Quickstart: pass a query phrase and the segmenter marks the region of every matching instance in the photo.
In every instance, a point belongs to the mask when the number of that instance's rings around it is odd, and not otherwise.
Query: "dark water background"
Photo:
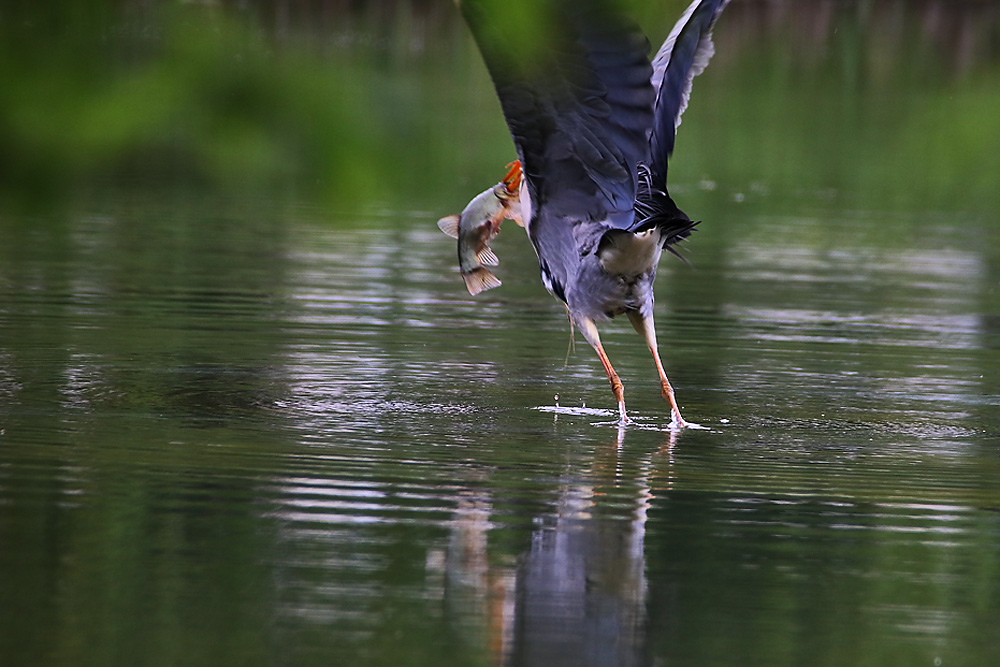
[[[501,176],[512,152],[488,78],[451,2],[175,5],[168,3],[56,3],[51,13],[27,6],[0,10],[0,387],[0,665],[996,665],[1000,656],[1000,5],[993,2],[735,2],[718,25],[716,59],[696,84],[670,173],[675,200],[703,225],[684,249],[690,265],[665,257],[658,280],[657,314],[662,355],[687,417],[707,428],[672,434],[648,352],[626,323],[605,326],[604,343],[624,380],[634,427],[619,431],[601,365],[582,340],[570,355],[563,309],[542,289],[530,245],[513,224],[495,242],[504,287],[470,299],[454,269],[454,246],[433,224]],[[655,1],[636,8],[654,43],[664,37],[684,3]]]

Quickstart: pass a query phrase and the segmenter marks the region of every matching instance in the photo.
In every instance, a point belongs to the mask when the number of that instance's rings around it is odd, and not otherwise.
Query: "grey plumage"
[[[462,0],[461,7],[489,70],[523,168],[525,186],[521,196],[522,217],[538,259],[545,288],[566,304],[571,317],[600,356],[619,404],[620,418],[627,421],[621,384],[601,345],[595,323],[625,313],[649,345],[659,370],[663,395],[670,401],[675,423],[684,424],[659,360],[653,325],[653,284],[661,251],[688,236],[695,225],[673,202],[666,190],[667,159],[673,150],[676,129],[690,93],[691,79],[704,68],[713,50],[709,32],[728,0],[697,0],[691,4],[651,63],[648,42],[641,31],[608,0]]]

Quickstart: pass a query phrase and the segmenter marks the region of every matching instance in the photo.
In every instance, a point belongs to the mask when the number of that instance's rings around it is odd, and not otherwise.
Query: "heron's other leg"
[[[567,352],[564,362],[564,369],[568,364],[569,356],[575,351],[575,334],[574,321],[568,307],[564,304],[569,323],[570,330],[570,334]]]
[[[618,403],[620,422],[624,423],[628,421],[625,409],[623,385],[618,375],[613,368],[604,350],[595,324],[592,320],[582,318],[576,323],[584,337],[596,351],[609,380],[615,397]]]
[[[688,425],[681,415],[679,407],[676,401],[673,389],[665,373],[658,351],[654,321],[652,314],[644,317],[637,311],[628,311],[628,318],[636,330],[644,339],[652,354],[660,379],[662,397],[670,403],[673,423],[680,427],[684,427]]]

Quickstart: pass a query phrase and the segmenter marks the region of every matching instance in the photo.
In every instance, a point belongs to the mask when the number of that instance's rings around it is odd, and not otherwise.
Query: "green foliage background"
[[[450,2],[319,3],[311,10],[298,3],[264,2],[249,4],[67,0],[43,3],[6,3],[0,18],[0,203],[36,206],[99,193],[104,187],[146,188],[183,187],[236,196],[262,196],[345,211],[372,206],[387,208],[438,207],[442,196],[461,199],[472,181],[491,182],[512,153],[489,80],[457,11]],[[922,2],[770,3],[735,0],[718,28],[718,56],[699,82],[680,137],[673,178],[680,185],[706,179],[738,189],[838,197],[850,206],[998,211],[1000,164],[1000,31],[995,2],[955,2],[936,14]],[[630,3],[654,45],[659,43],[686,2]]]

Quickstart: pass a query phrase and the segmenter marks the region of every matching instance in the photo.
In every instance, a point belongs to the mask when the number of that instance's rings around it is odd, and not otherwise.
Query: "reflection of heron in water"
[[[670,432],[662,446],[636,460],[622,460],[625,427],[619,427],[609,445],[596,452],[587,470],[570,470],[561,485],[552,512],[537,517],[528,548],[517,561],[497,562],[488,555],[488,535],[492,526],[493,498],[488,492],[467,490],[459,495],[447,548],[427,556],[433,596],[444,598],[449,615],[469,641],[484,646],[497,664],[594,665],[640,665],[644,654],[647,587],[645,553],[646,519],[654,489],[663,490],[671,485],[672,452],[678,433]]]
[[[694,0],[650,65],[638,29],[594,0],[513,3],[463,0],[461,4],[490,70],[523,165],[526,185],[521,188],[521,215],[537,253],[545,286],[567,305],[571,317],[600,356],[618,401],[620,424],[627,422],[621,384],[601,345],[594,322],[624,312],[650,346],[676,425],[684,425],[657,353],[652,316],[652,285],[661,250],[687,235],[693,225],[665,193],[666,160],[673,147],[675,128],[687,102],[691,80],[704,66],[712,51],[709,31],[728,0]],[[652,492],[656,452],[647,455],[630,474],[622,460],[625,428],[618,428],[614,444],[595,459],[590,471],[571,471],[563,481],[553,513],[542,516],[519,563],[492,564],[487,553],[493,500],[486,491],[461,493],[447,549],[428,556],[429,572],[439,575],[441,593],[461,624],[479,617],[490,653],[500,662],[557,665],[630,665],[642,662],[647,586],[645,575],[645,523]],[[511,15],[545,17],[544,25],[557,30],[538,43],[502,29]],[[671,453],[676,431],[658,452]]]
[[[659,356],[653,317],[653,285],[661,252],[689,236],[696,223],[677,207],[666,191],[667,161],[673,151],[676,129],[688,102],[692,78],[703,70],[713,52],[710,31],[728,0],[694,0],[651,62],[647,55],[648,43],[636,26],[601,0],[461,0],[460,5],[491,75],[520,160],[523,177],[519,190],[520,218],[537,253],[543,285],[567,307],[570,318],[598,354],[617,401],[620,422],[626,422],[623,385],[604,351],[596,324],[624,313],[649,346],[658,373],[663,397],[670,403],[673,426],[686,426]]]

